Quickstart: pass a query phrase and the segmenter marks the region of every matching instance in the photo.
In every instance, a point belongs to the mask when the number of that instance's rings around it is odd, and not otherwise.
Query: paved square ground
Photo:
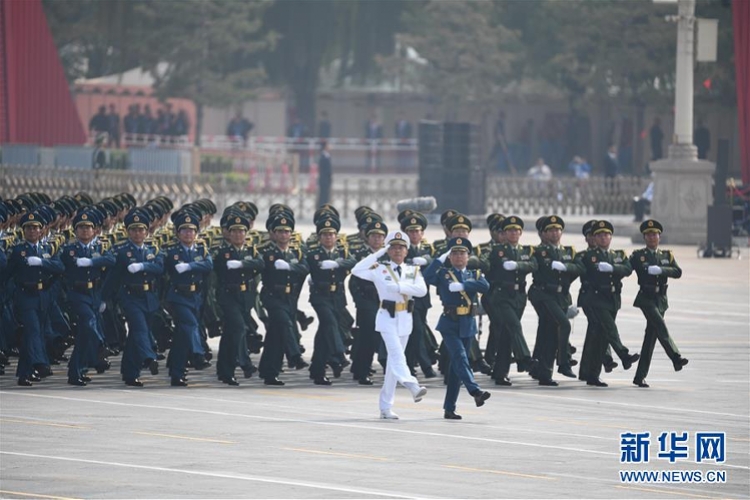
[[[415,405],[402,387],[397,394],[398,421],[378,421],[377,397],[383,373],[377,373],[375,387],[359,387],[347,372],[330,387],[313,386],[306,371],[286,371],[286,387],[266,387],[255,377],[234,388],[217,382],[213,369],[190,373],[190,388],[170,388],[167,375],[144,375],[145,388],[126,388],[119,379],[119,362],[84,389],[65,385],[64,367],[56,367],[54,376],[30,388],[17,387],[11,374],[0,378],[0,498],[688,498],[750,498],[750,270],[747,250],[741,260],[697,258],[695,247],[674,247],[685,277],[671,282],[667,325],[689,365],[677,374],[657,343],[647,390],[631,384],[635,368],[603,375],[610,387],[602,390],[559,376],[560,388],[540,387],[524,374],[514,374],[512,388],[496,388],[484,374],[478,380],[493,396],[483,408],[475,408],[467,393],[461,393],[458,410],[464,421],[447,421],[442,418],[444,387],[440,378],[423,381],[430,391],[423,402]],[[719,471],[726,474],[726,483],[621,483],[619,470],[653,471]],[[646,321],[632,303],[637,289],[635,275],[626,284],[618,322],[624,343],[634,352],[639,352]],[[620,464],[620,433],[651,432],[649,464]],[[726,432],[725,463],[696,463],[695,432]],[[658,457],[660,432],[689,432],[689,458],[671,463]],[[530,306],[522,320],[528,342],[533,343],[537,319]],[[572,342],[581,349],[587,321],[582,315],[575,320]],[[626,238],[615,238],[614,248],[636,249]],[[304,335],[304,344],[311,349],[316,322]],[[582,238],[572,234],[567,241],[581,248]],[[306,294],[299,303],[312,315]],[[434,327],[439,313],[435,307],[429,316]],[[534,242],[529,234],[521,242]]]

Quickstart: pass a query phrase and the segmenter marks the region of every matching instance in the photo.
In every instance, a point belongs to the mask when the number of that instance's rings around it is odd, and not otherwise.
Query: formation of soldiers
[[[237,367],[246,379],[257,373],[265,385],[283,386],[284,359],[290,369],[308,369],[313,384],[330,385],[347,368],[360,385],[373,385],[374,359],[385,368],[388,355],[375,324],[378,311],[399,305],[380,300],[374,282],[350,275],[357,263],[382,250],[389,230],[383,217],[364,205],[355,210],[357,233],[343,235],[338,210],[323,204],[313,215],[316,232],[305,238],[295,231],[295,213],[282,203],[269,206],[263,232],[255,228],[259,208],[251,202],[237,202],[222,211],[219,226],[212,225],[218,208],[207,198],[177,208],[164,196],[139,205],[127,192],[97,202],[84,192],[54,200],[42,193],[28,193],[0,203],[0,374],[18,357],[15,373],[19,386],[29,386],[52,375],[52,366],[67,362],[67,384],[85,387],[95,374],[110,370],[110,357],[122,354],[120,373],[126,386],[142,387],[142,370],[158,375],[165,360],[171,386],[188,386],[188,371],[209,369],[214,357],[206,339],[221,336],[215,370],[221,383],[237,386]],[[626,371],[638,362],[633,384],[647,388],[646,379],[657,339],[678,372],[686,365],[664,322],[669,278],[679,278],[682,273],[671,252],[660,248],[661,223],[647,219],[640,227],[646,246],[630,254],[610,248],[614,226],[607,220],[591,220],[582,227],[589,247],[581,252],[560,243],[566,226],[559,215],[543,216],[536,221],[539,245],[519,245],[525,224],[519,216],[488,215],[489,241],[471,246],[472,220],[452,209],[440,215],[445,238],[431,243],[424,238],[427,217],[407,209],[399,214],[397,227],[409,238],[405,262],[429,273],[428,283],[438,287],[445,318],[456,320],[487,314],[490,333],[483,353],[474,334],[466,339],[467,369],[489,374],[497,386],[511,386],[511,364],[546,386],[557,386],[553,373],[581,380],[592,386],[607,387],[600,374],[618,367],[613,351]],[[408,302],[414,323],[405,348],[406,363],[413,377],[419,368],[424,378],[437,377],[436,367],[450,381],[449,357],[426,320],[432,302],[429,293]],[[642,310],[647,324],[641,354],[633,354],[621,342],[616,321],[624,279],[636,272],[639,291],[634,305]],[[300,333],[314,320],[300,311],[299,297],[306,285],[318,322],[310,364],[306,363]],[[577,375],[573,372],[575,347],[570,344],[571,322],[581,307],[589,322]],[[529,301],[539,318],[533,351],[527,345],[520,322]],[[468,280],[489,284],[468,295],[462,286],[438,285],[456,270]],[[468,273],[445,260],[457,240],[468,254]],[[580,293],[574,306],[569,286],[580,278]],[[347,309],[347,286],[354,303],[354,315]],[[251,356],[261,354],[257,367]]]

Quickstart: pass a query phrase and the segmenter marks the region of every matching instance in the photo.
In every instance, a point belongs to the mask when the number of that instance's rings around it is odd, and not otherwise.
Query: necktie
[[[399,277],[401,277],[401,267],[397,265],[395,269]]]

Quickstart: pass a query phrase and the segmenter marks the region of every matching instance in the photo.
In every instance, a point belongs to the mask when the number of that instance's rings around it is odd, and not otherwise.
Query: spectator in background
[[[175,119],[173,130],[174,135],[178,137],[185,136],[189,135],[189,120],[187,114],[182,108],[178,113]]]
[[[394,136],[399,139],[399,143],[406,144],[408,140],[412,138],[412,126],[410,122],[405,119],[402,114],[399,119],[395,124],[394,129]]]
[[[103,105],[98,108],[98,113],[93,116],[90,121],[89,126],[89,132],[95,134],[109,131],[109,119],[106,113],[106,107]]]
[[[108,138],[108,132],[101,132],[97,134],[95,141],[95,148],[92,157],[92,168],[95,170],[103,169],[107,167],[107,155],[106,151]]]
[[[319,159],[318,198],[318,202],[316,206],[321,207],[323,204],[330,203],[330,194],[332,182],[332,165],[330,152],[327,140],[323,140],[321,143],[321,150]]]
[[[383,135],[382,126],[376,118],[375,114],[371,114],[370,118],[369,118],[365,124],[365,133],[364,138],[370,140],[375,140],[382,139]]]
[[[303,139],[307,134],[304,125],[298,117],[295,117],[292,123],[289,127],[287,131],[287,137],[294,139]]]
[[[659,117],[655,117],[653,124],[650,129],[649,132],[651,151],[652,155],[651,156],[652,162],[663,158],[663,151],[662,147],[663,137],[663,132],[661,128],[661,122]]]
[[[120,116],[117,112],[114,104],[109,105],[108,123],[109,143],[120,149],[120,132],[121,128],[120,121]]]
[[[711,137],[710,132],[707,127],[705,127],[700,117],[697,121],[697,126],[694,131],[693,144],[697,147],[699,159],[706,159],[711,143]]]
[[[652,180],[640,197],[634,197],[633,202],[633,208],[635,217],[634,222],[642,222],[647,211],[650,213],[650,207],[653,200],[654,187],[654,183]]]
[[[604,166],[605,188],[608,193],[614,193],[615,179],[619,173],[619,167],[617,153],[617,147],[613,144],[609,144],[608,151],[604,158]]]
[[[571,161],[568,166],[568,168],[574,176],[578,179],[585,179],[589,178],[591,171],[591,167],[584,158],[576,155]]]
[[[138,128],[140,116],[140,106],[137,104],[133,104],[129,107],[129,111],[124,120],[124,130],[126,134],[138,134],[139,130]]]
[[[155,124],[155,134],[161,136],[169,136],[169,122],[167,114],[164,109],[158,109],[156,113]]]
[[[540,181],[547,181],[551,180],[553,175],[551,169],[545,162],[543,158],[538,158],[535,165],[530,168],[527,173],[527,177],[533,180]]]
[[[328,115],[326,111],[321,111],[321,118],[318,124],[318,137],[320,138],[327,139],[331,137],[332,130],[332,126],[329,120]]]
[[[145,104],[143,113],[139,115],[138,122],[138,133],[142,135],[150,135],[154,133],[154,119],[149,104]]]
[[[248,120],[243,116],[241,111],[237,111],[235,116],[230,121],[227,127],[226,135],[239,143],[241,141],[243,146],[247,146],[247,141],[250,133],[254,127],[254,124]]]

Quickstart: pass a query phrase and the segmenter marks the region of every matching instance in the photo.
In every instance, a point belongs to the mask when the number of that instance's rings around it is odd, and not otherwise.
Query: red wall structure
[[[67,144],[80,145],[86,143],[86,136],[75,107],[58,53],[46,20],[40,0],[0,0],[0,143],[36,144],[48,147]]]
[[[736,86],[738,110],[738,120],[742,179],[744,185],[750,184],[750,1],[744,0],[735,0],[732,4],[733,26],[735,53]]]

